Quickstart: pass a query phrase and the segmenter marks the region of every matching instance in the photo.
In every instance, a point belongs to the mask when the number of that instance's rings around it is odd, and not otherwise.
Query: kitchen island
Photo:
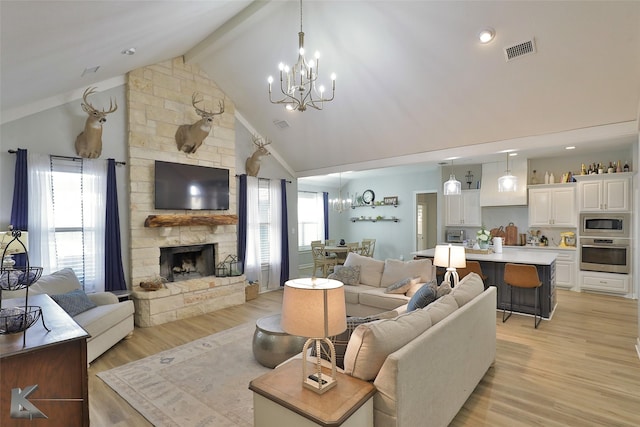
[[[558,253],[549,251],[526,251],[513,248],[504,248],[502,253],[491,253],[487,254],[467,252],[466,259],[480,262],[483,274],[488,277],[485,281],[485,286],[496,286],[498,291],[498,309],[509,308],[510,289],[503,281],[505,263],[531,264],[536,266],[542,285],[540,289],[542,296],[542,317],[549,320],[556,305],[555,264]],[[513,311],[533,315],[535,307],[535,300],[534,293],[531,289],[512,288],[513,294]],[[411,253],[417,258],[434,258],[435,248]]]

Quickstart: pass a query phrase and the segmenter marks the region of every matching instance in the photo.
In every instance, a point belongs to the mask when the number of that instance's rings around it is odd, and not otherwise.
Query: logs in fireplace
[[[160,248],[160,275],[165,278],[170,282],[186,280],[215,275],[215,244],[203,244],[201,245],[180,246]]]

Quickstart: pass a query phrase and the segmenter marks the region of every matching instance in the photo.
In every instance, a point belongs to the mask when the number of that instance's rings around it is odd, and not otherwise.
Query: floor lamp
[[[303,386],[319,394],[323,393],[336,385],[336,364],[335,349],[328,337],[343,333],[346,329],[346,309],[343,283],[337,280],[317,278],[301,278],[285,282],[282,307],[281,324],[283,330],[289,334],[310,338],[303,345],[302,381]],[[323,373],[321,367],[322,344],[328,348],[331,365],[331,375]],[[316,359],[308,360],[308,350],[312,343],[315,347]],[[315,367],[315,372],[307,374],[309,360]]]
[[[455,268],[462,268],[466,267],[465,250],[464,246],[454,246],[450,244],[448,245],[436,245],[434,256],[434,265],[446,268],[446,272],[444,277],[443,282],[449,282],[452,287],[458,286],[459,280],[459,276]]]

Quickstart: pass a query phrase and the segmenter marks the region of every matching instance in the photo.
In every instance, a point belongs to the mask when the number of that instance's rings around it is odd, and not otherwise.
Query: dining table
[[[325,252],[329,254],[334,253],[336,254],[338,260],[338,264],[344,264],[347,256],[348,250],[348,245],[325,245]],[[357,253],[360,253],[362,246],[359,244],[356,250]]]

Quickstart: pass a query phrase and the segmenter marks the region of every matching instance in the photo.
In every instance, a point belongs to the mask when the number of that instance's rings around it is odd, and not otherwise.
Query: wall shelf
[[[352,217],[354,218],[350,218],[350,221],[355,223],[356,222],[398,222],[400,218],[385,218],[379,219],[373,218],[367,219],[369,218],[364,218],[364,219],[356,217]]]
[[[397,204],[389,205],[391,204],[374,205],[370,205],[362,204],[360,205],[352,205],[351,207],[352,209],[364,207],[365,208],[370,208],[374,209],[377,207],[386,207],[391,206],[396,207],[399,205]]]

